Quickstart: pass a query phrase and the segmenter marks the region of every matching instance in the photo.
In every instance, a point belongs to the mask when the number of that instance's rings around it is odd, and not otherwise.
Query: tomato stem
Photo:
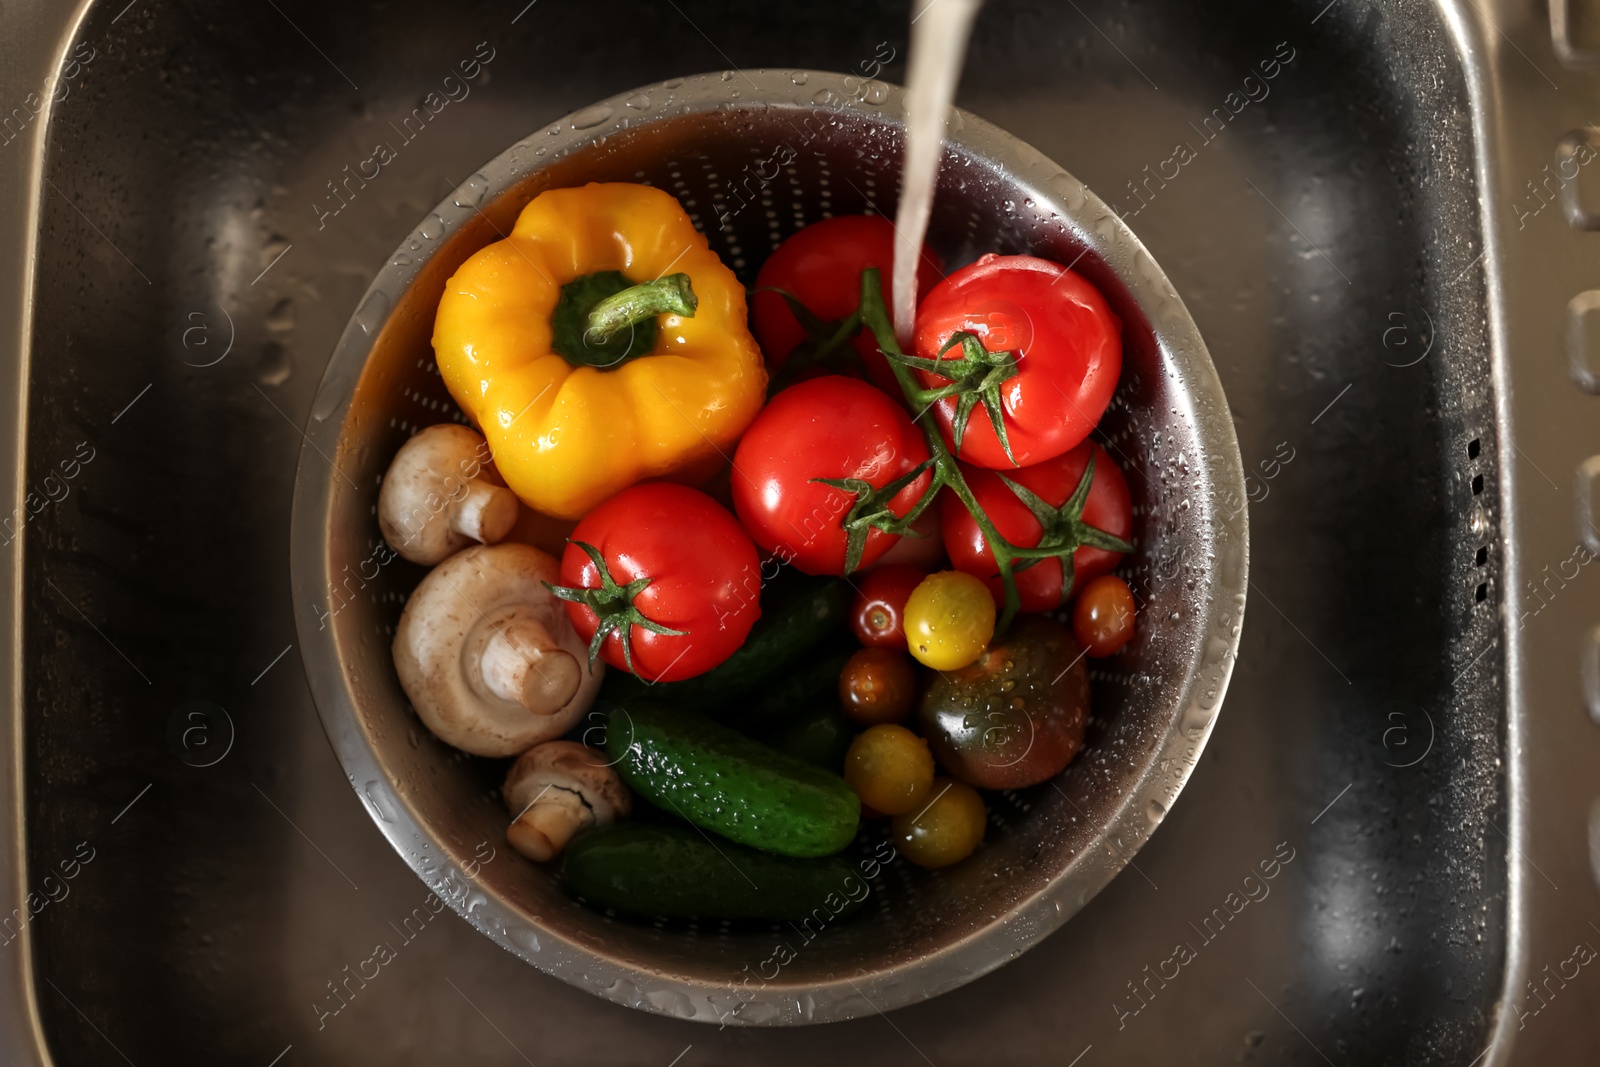
[[[999,533],[971,491],[940,431],[929,416],[932,394],[954,395],[949,391],[961,388],[960,383],[934,390],[925,390],[917,382],[898,347],[881,295],[881,286],[877,268],[867,268],[862,275],[862,293],[859,314],[876,339],[908,402],[919,410],[913,419],[923,432],[931,457],[933,477],[927,492],[902,518],[892,524],[891,532],[904,532],[933,502],[941,488],[948,487],[961,502],[978,526],[991,550],[1004,591],[1002,609],[996,625],[996,637],[1003,634],[1020,609],[1020,594],[1015,580],[1013,562],[1020,550]]]
[[[862,326],[859,310],[839,320],[825,321],[813,313],[793,294],[779,288],[765,287],[755,292],[770,292],[782,298],[806,334],[806,339],[794,347],[769,387],[769,394],[775,394],[795,382],[803,372],[817,366],[827,366],[834,369],[845,369],[841,364],[857,370],[865,377],[866,369],[855,349],[850,343]]]
[[[560,599],[586,606],[597,616],[598,625],[589,647],[589,663],[592,670],[607,637],[616,632],[620,640],[627,669],[637,675],[631,648],[631,627],[638,626],[657,634],[671,636],[684,636],[686,632],[670,629],[646,617],[634,603],[635,599],[653,580],[648,577],[637,578],[623,586],[616,582],[599,550],[591,544],[575,540],[569,542],[585,552],[596,567],[601,584],[598,588],[557,586],[549,582],[542,583],[552,594]]]

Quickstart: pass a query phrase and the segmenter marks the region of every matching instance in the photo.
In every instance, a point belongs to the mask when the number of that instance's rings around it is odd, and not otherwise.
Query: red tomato
[[[1006,472],[1004,476],[1038,495],[1053,508],[1061,508],[1082,480],[1091,451],[1095,458],[1094,476],[1080,518],[1083,523],[1126,541],[1132,534],[1131,498],[1125,478],[1103,448],[1087,440],[1071,452],[1039,464]],[[976,500],[1000,534],[1017,547],[1038,547],[1045,529],[1032,512],[996,472],[962,464],[962,472]],[[944,540],[954,566],[986,580],[998,604],[1004,597],[992,554],[980,528],[953,493],[945,493],[940,503]],[[1050,558],[1015,572],[1023,612],[1043,612],[1059,607],[1071,590],[1063,591],[1061,560]],[[1114,569],[1122,554],[1084,545],[1073,552],[1074,589]]]
[[[758,596],[761,582],[756,549],[732,515],[704,493],[674,483],[643,483],[624,490],[594,509],[578,523],[565,549],[561,564],[562,598],[573,627],[586,642],[606,627],[599,653],[606,663],[650,681],[676,681],[700,674],[721,663],[742,644],[759,615]],[[610,585],[583,546],[592,546],[602,558]],[[624,587],[640,579],[648,582],[630,595]]]
[[[888,219],[875,215],[833,217],[807,226],[788,239],[763,263],[750,304],[753,331],[774,373],[808,335],[784,299],[770,289],[785,290],[823,322],[836,322],[854,313],[860,301],[862,271],[876,266],[881,273],[885,306],[890,302],[889,286],[892,273],[894,227]],[[902,393],[870,331],[863,326],[851,343],[864,361],[873,383],[898,399]],[[925,247],[918,270],[919,294],[928,292],[943,276],[936,256]]]
[[[844,489],[822,484],[816,479],[860,479],[876,491],[905,476],[928,459],[927,444],[902,407],[883,392],[859,380],[833,375],[804,381],[775,395],[746,431],[734,456],[731,489],[739,519],[758,545],[810,574],[845,574],[850,536],[844,527],[859,498]],[[856,535],[862,547],[856,569],[871,565],[899,539],[874,527]],[[903,516],[927,489],[932,473],[924,471],[884,502],[893,515]]]
[[[904,620],[905,605],[911,593],[928,574],[928,570],[906,565],[884,564],[865,575],[857,585],[857,592],[850,614],[850,624],[857,639],[865,646],[905,649]]]
[[[1004,469],[1041,463],[1078,446],[1096,425],[1115,391],[1121,368],[1121,324],[1100,293],[1081,276],[1055,263],[1034,257],[988,255],[950,275],[927,295],[919,307],[914,334],[913,354],[926,359],[961,359],[961,344],[945,350],[954,335],[963,332],[975,335],[986,350],[1017,352],[1018,373],[998,386],[998,398],[1014,463],[1005,453],[982,404],[973,410],[964,430],[958,458],[985,468]],[[936,412],[948,443],[954,450],[953,426],[958,400],[952,396],[937,403]],[[943,386],[951,380],[920,369],[917,373],[925,387]]]
[[[1123,580],[1113,575],[1103,575],[1081,587],[1073,609],[1073,634],[1091,657],[1101,658],[1113,655],[1127,645],[1136,632],[1136,603],[1130,588]]]

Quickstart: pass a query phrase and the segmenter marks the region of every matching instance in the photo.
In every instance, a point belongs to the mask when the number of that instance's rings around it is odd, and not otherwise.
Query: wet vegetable
[[[1112,574],[1095,579],[1083,588],[1073,607],[1073,632],[1078,641],[1086,647],[1089,656],[1098,658],[1112,655],[1121,650],[1134,636],[1136,629],[1136,606],[1134,597],[1126,582]]]
[[[899,537],[871,525],[874,519],[904,515],[928,486],[926,442],[899,403],[875,387],[855,379],[832,375],[803,381],[777,394],[749,427],[734,454],[733,497],[740,520],[758,545],[807,573],[843,575],[874,563]]]
[[[969,856],[982,840],[986,824],[986,809],[980,794],[968,785],[946,778],[939,778],[932,783],[929,800],[920,809],[894,816],[891,822],[891,839],[899,853],[918,866],[935,869],[948,866]]]
[[[860,805],[852,789],[839,777],[690,711],[637,704],[612,710],[606,722],[605,752],[628,787],[658,807],[736,842],[790,856],[813,858],[842,850],[855,837]]]
[[[1112,570],[1131,547],[1127,542],[1132,535],[1132,503],[1126,480],[1109,455],[1097,444],[1087,441],[1063,455],[1029,467],[1002,473],[964,465],[963,473],[976,500],[998,532],[1012,544],[1024,548],[1044,547],[1069,549],[1062,558],[1044,558],[1015,574],[1022,612],[1046,612],[1061,606],[1075,589]],[[954,567],[985,579],[998,604],[1005,593],[983,530],[955,496],[947,494],[941,499],[940,512],[944,541]]]
[[[745,291],[670,193],[624,182],[543,191],[524,208],[509,236],[478,251],[451,277],[438,307],[433,342],[441,375],[455,400],[486,436],[499,474],[525,503],[549,515],[573,520],[633,482],[718,462],[754,418],[764,401],[766,376],[761,354],[746,327]]]
[[[774,388],[819,372],[847,373],[867,378],[894,397],[900,395],[895,379],[869,330],[862,326],[857,312],[860,292],[859,279],[864,268],[878,267],[886,280],[892,273],[894,225],[882,215],[831,217],[805,227],[783,242],[762,265],[750,303],[753,329],[772,368]],[[918,291],[925,293],[943,277],[936,256],[925,247],[918,270]],[[888,300],[886,284],[881,298]]]
[[[586,903],[643,918],[803,920],[821,908],[837,919],[857,913],[871,889],[849,861],[838,857],[804,860],[770,854],[726,841],[714,841],[691,827],[633,822],[584,833],[567,847],[560,866],[566,887]]]
[[[891,815],[913,810],[922,804],[934,778],[935,766],[926,741],[905,727],[887,724],[872,727],[857,736],[850,746],[845,758],[844,778],[865,805],[882,814]]]
[[[550,590],[567,602],[566,613],[578,635],[590,645],[591,662],[597,654],[610,665],[654,681],[672,681],[700,675],[728,659],[740,648],[760,613],[756,595],[760,582],[756,550],[730,513],[704,493],[672,483],[649,483],[628,488],[588,514],[576,527],[561,560],[561,583]]]
[[[926,569],[906,565],[884,564],[873,569],[857,582],[857,592],[850,610],[850,625],[857,639],[865,646],[879,646],[899,649],[905,647],[904,620],[905,605],[912,591],[929,574]]]
[[[820,703],[796,717],[763,739],[779,751],[838,774],[842,772],[847,751],[855,736],[855,728],[840,710],[830,703]]]
[[[975,576],[959,571],[947,571],[929,576],[919,584],[908,599],[905,614],[906,639],[909,652],[920,662],[941,672],[966,667],[980,656],[995,632],[995,605],[985,584]]]
[[[917,695],[917,678],[911,661],[903,650],[875,647],[858,650],[845,664],[838,678],[837,692],[840,705],[851,720],[863,726],[902,722],[910,717]]]
[[[1081,749],[1088,718],[1089,687],[1082,647],[1061,624],[1043,616],[1026,616],[968,667],[936,677],[919,703],[918,723],[940,765],[954,778],[982,789],[1015,789],[1045,781],[1061,771]]]
[[[1121,324],[1097,289],[1069,268],[1035,257],[990,255],[956,271],[928,293],[918,309],[913,347],[919,379],[929,388],[959,382],[978,386],[970,394],[940,400],[935,409],[945,439],[962,461],[1002,471],[1038,463],[1068,451],[1086,438],[1108,406],[1119,377],[1121,365]],[[950,365],[941,374],[927,368],[934,359]]]

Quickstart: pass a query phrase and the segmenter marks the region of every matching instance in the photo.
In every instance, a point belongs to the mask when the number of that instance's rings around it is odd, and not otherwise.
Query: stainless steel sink
[[[707,70],[789,66],[903,74],[907,7],[817,4],[781,13],[707,2],[320,5],[274,0],[258,7],[116,0],[72,9],[25,2],[0,13],[0,323],[0,436],[15,443],[0,527],[6,782],[0,912],[38,913],[0,926],[0,1045],[5,1063],[505,1063],[574,1064],[1047,1063],[1566,1064],[1600,1059],[1600,980],[1573,945],[1600,942],[1589,824],[1600,738],[1581,683],[1597,617],[1583,460],[1600,449],[1594,403],[1568,376],[1569,346],[1589,337],[1567,302],[1591,285],[1595,174],[1555,157],[1560,140],[1600,112],[1582,3],[1553,0],[1567,34],[1559,61],[1545,11],[1526,3],[1058,4],[995,1],[984,10],[958,102],[1037,146],[1124,210],[1200,323],[1233,405],[1252,486],[1253,603],[1227,708],[1185,794],[1133,866],[1042,947],[956,993],[880,1017],[782,1032],[717,1029],[628,1010],[536,973],[440,906],[378,833],[327,746],[299,667],[288,588],[288,507],[303,423],[335,340],[384,258],[435,204],[500,149],[570,110],[641,83]],[[378,141],[394,156],[370,177]]]

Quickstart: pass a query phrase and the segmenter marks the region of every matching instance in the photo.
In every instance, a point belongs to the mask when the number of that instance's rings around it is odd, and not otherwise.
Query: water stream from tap
[[[928,0],[912,20],[907,103],[906,144],[900,197],[895,218],[896,231],[891,296],[896,335],[902,349],[908,351],[917,300],[917,265],[928,226],[937,179],[943,139],[965,55],[971,27],[982,0]]]

